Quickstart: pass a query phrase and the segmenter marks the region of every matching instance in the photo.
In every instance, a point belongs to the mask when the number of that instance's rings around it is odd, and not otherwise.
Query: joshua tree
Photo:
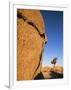
[[[56,62],[57,64],[57,57],[54,57],[52,61],[51,60],[51,64],[55,65],[53,67],[55,67]]]

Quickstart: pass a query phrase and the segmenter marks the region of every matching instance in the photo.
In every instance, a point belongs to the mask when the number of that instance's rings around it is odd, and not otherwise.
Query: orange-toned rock
[[[17,80],[30,80],[34,79],[37,75],[39,72],[40,74],[42,63],[42,56],[44,45],[46,41],[45,30],[44,26],[44,22],[41,14],[40,11],[36,10],[30,10],[18,9],[17,12]]]

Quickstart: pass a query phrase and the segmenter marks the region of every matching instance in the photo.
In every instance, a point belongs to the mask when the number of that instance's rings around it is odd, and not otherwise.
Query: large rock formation
[[[41,58],[42,60],[42,54],[45,42],[46,42],[45,29],[44,22],[41,14],[40,11],[36,10],[30,10],[18,9],[17,12],[17,80],[31,80],[35,78],[41,71],[42,62]]]

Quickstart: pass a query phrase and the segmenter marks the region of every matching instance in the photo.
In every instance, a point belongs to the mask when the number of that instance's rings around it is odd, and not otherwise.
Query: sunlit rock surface
[[[28,10],[18,9],[17,12],[17,80],[31,80],[35,78],[41,71],[42,63],[42,55],[45,43],[46,43],[47,39],[45,35],[45,30],[44,21],[40,12],[41,11],[35,10]]]

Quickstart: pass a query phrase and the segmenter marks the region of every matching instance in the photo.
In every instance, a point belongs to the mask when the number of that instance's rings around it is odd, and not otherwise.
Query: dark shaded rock
[[[34,79],[35,80],[39,80],[44,79],[44,77],[41,71]]]
[[[52,79],[56,79],[63,78],[63,73],[58,73],[53,71],[52,70],[50,74],[51,78]]]

